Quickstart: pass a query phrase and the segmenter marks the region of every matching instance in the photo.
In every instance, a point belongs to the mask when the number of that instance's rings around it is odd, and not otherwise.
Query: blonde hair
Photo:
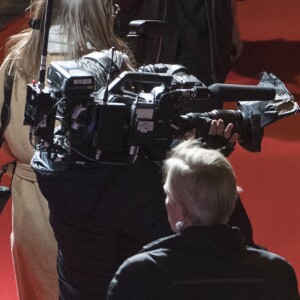
[[[66,38],[68,49],[68,53],[56,53],[63,56],[63,59],[70,60],[77,59],[84,55],[94,51],[99,51],[113,47],[120,51],[124,51],[131,56],[130,52],[124,42],[117,38],[113,31],[114,21],[114,6],[112,0],[54,0],[51,25],[60,25],[62,33]],[[40,30],[27,29],[11,37],[7,45],[7,52],[12,60],[16,70],[23,78],[30,79],[37,76],[39,69],[43,41],[44,29],[42,24]],[[43,25],[44,19],[44,14],[46,7],[46,0],[32,0],[27,11],[29,18],[41,19]],[[88,45],[92,45],[92,50]]]
[[[231,165],[228,161],[221,153],[216,150],[210,150],[202,148],[194,141],[187,141],[180,144],[172,150],[169,158],[165,160],[164,164],[165,180],[164,189],[170,196],[171,201],[176,201],[182,204],[184,208],[185,216],[191,224],[200,224],[205,225],[222,223],[226,223],[233,211],[237,197],[237,191],[235,175]]]

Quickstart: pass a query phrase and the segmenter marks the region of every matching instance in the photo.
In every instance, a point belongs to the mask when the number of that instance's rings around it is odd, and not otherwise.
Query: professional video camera
[[[32,126],[37,148],[46,152],[54,160],[68,160],[81,163],[96,162],[114,163],[122,156],[122,162],[131,163],[135,156],[141,151],[155,160],[162,160],[174,140],[193,128],[197,128],[197,136],[205,139],[212,119],[223,119],[225,124],[234,123],[233,131],[239,133],[241,145],[249,151],[259,151],[263,134],[263,127],[287,115],[298,112],[299,108],[280,80],[273,75],[264,74],[258,86],[215,84],[207,87],[192,75],[187,74],[184,66],[159,64],[147,66],[136,72],[123,72],[108,85],[94,93],[94,77],[83,69],[74,61],[60,61],[51,63],[48,69],[48,78],[49,88],[39,89],[36,83],[28,84],[27,99],[24,124]],[[216,110],[208,112],[201,112],[201,104],[215,101],[220,102],[231,101],[238,102],[238,110]],[[108,61],[108,56],[100,53],[87,55],[86,59],[97,60],[108,75],[112,68],[112,60]],[[55,129],[55,121],[59,121],[62,125]]]

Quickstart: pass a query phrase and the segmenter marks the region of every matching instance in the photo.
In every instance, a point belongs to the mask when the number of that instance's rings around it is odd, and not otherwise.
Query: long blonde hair
[[[113,47],[130,55],[130,52],[126,45],[114,34],[113,26],[114,20],[114,6],[112,0],[54,0],[51,25],[60,25],[66,38],[68,49],[68,53],[57,53],[70,60],[79,58],[83,55],[90,53],[92,49],[86,45],[90,44],[94,50],[99,51]],[[41,55],[43,42],[44,28],[43,29],[44,16],[47,0],[32,0],[27,10],[28,17],[42,20],[42,25],[40,30],[27,29],[11,37],[8,42],[6,48],[7,54],[13,60],[13,64],[18,74],[27,79],[31,79],[37,76],[39,69]]]

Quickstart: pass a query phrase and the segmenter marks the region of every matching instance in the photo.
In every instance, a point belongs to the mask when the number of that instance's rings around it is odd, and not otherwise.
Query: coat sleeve
[[[137,300],[144,299],[142,300],[155,299],[151,296],[151,292],[148,290],[147,286],[153,286],[149,281],[147,285],[145,284],[149,279],[148,275],[149,273],[146,266],[146,262],[142,263],[139,259],[139,256],[135,256],[126,260],[119,268],[111,282],[109,287],[107,296],[107,300],[121,300],[126,299]]]
[[[286,270],[287,275],[285,277],[284,275],[285,289],[284,299],[298,300],[300,299],[298,287],[297,278],[294,270],[292,266],[287,262],[287,272]]]
[[[108,289],[107,300],[148,300],[159,299],[170,300],[174,298],[170,295],[171,289],[169,282],[168,272],[165,272],[165,268],[161,267],[156,256],[151,253],[140,253],[128,259],[122,264],[112,280]]]

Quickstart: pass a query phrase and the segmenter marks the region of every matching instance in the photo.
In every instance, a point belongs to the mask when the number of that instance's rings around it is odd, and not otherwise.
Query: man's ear
[[[181,203],[174,200],[167,196],[166,199],[166,206],[168,217],[169,222],[171,227],[174,232],[178,232],[178,230],[176,228],[176,224],[179,222],[183,223],[184,221],[184,217],[183,213],[184,211],[183,206]]]
[[[182,203],[177,201],[174,201],[172,202],[176,211],[176,213],[178,217],[179,220],[184,221],[185,219],[185,217],[186,213],[185,215],[186,210]]]
[[[174,202],[174,210],[176,217],[177,220],[174,225],[174,231],[176,232],[180,232],[185,228],[191,225],[191,224],[187,216],[188,216],[186,207],[180,202],[176,202],[178,201]]]

